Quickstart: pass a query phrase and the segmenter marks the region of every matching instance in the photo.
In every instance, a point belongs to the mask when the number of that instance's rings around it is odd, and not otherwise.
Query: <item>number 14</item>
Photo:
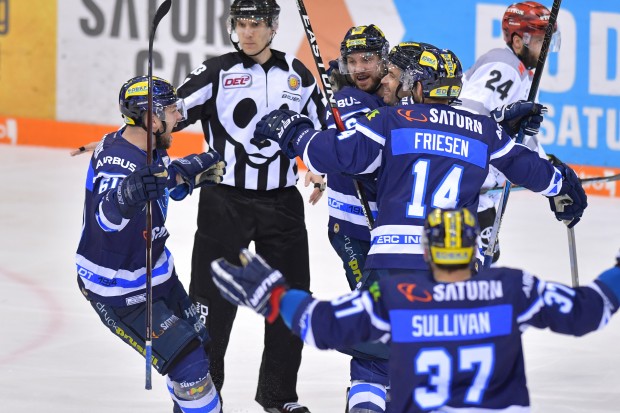
[[[427,190],[428,174],[430,164],[430,160],[426,159],[420,159],[413,165],[412,172],[414,179],[412,193],[411,202],[407,203],[406,214],[407,217],[424,219],[426,216],[426,207],[424,204]],[[434,191],[432,195],[431,204],[431,208],[452,208],[456,207],[459,197],[461,180],[463,172],[463,167],[458,165],[454,165],[445,176],[439,185]]]

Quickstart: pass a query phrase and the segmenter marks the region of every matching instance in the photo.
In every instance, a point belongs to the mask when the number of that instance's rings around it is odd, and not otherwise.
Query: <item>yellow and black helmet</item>
[[[425,222],[422,241],[428,259],[441,268],[454,269],[467,267],[473,259],[477,245],[477,238],[479,234],[479,229],[474,214],[467,209],[434,209],[428,216]]]
[[[461,93],[463,72],[461,63],[455,54],[447,49],[439,49],[427,43],[405,42],[393,47],[388,56],[388,61],[401,69],[402,73],[400,80],[404,91],[412,91],[417,81],[421,83],[424,97],[447,99],[451,101],[457,98]]]

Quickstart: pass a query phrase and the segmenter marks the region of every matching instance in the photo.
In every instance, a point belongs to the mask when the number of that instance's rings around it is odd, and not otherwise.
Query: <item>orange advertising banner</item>
[[[55,121],[51,120],[7,117],[0,117],[0,144],[40,146],[62,148],[77,148],[90,142],[98,140],[105,134],[115,131],[121,125],[97,125]],[[172,157],[183,156],[192,153],[199,153],[204,151],[203,146],[204,139],[202,133],[179,132],[174,134],[173,144],[169,152]]]
[[[607,197],[620,197],[620,180],[614,180],[616,181],[600,182],[584,183],[584,188],[588,195],[597,195]],[[575,171],[579,177],[583,179],[587,178],[604,177],[620,174],[620,168],[577,165],[570,165]]]

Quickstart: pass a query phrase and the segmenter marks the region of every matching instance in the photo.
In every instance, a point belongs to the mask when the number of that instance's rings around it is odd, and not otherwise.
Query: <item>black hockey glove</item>
[[[293,159],[298,155],[295,151],[292,141],[307,129],[314,129],[314,124],[309,118],[296,112],[289,110],[275,110],[264,116],[257,124],[254,134],[254,138],[260,141],[268,139],[276,141],[288,158]]]
[[[168,172],[163,165],[153,165],[140,168],[124,178],[121,182],[116,191],[116,200],[122,217],[128,219],[132,218],[135,214],[145,206],[148,201],[158,199],[164,195],[168,177]]]
[[[170,167],[180,175],[187,186],[190,195],[195,187],[196,188],[207,185],[214,185],[220,183],[225,172],[225,162],[220,161],[220,155],[214,151],[210,151],[199,154],[194,154],[172,161]]]
[[[547,108],[539,104],[527,101],[519,101],[494,109],[491,114],[495,121],[503,127],[510,136],[514,136],[519,132],[519,128],[523,126],[525,135],[536,135],[540,128],[543,118],[543,114],[547,112]]]
[[[273,323],[279,315],[279,302],[282,295],[288,288],[282,274],[268,265],[259,255],[255,255],[246,249],[242,249],[239,256],[242,263],[241,267],[233,265],[221,257],[211,263],[211,271],[213,280],[224,298],[235,305],[249,307],[258,313],[266,317],[268,322]]]
[[[562,221],[570,228],[574,227],[580,220],[587,205],[587,197],[583,188],[581,182],[575,172],[563,162],[554,166],[561,172],[563,177],[561,191],[555,196],[549,198],[550,206],[557,219]]]

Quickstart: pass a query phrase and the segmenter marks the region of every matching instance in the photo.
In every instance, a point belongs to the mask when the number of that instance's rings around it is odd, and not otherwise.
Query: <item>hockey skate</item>
[[[275,407],[265,408],[264,410],[269,413],[311,413],[307,407],[303,406],[296,402],[288,402],[290,403],[285,403],[280,407]]]

